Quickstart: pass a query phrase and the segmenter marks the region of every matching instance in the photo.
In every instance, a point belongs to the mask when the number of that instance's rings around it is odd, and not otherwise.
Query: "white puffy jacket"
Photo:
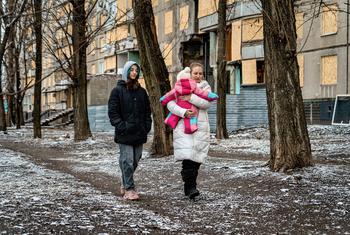
[[[174,101],[170,101],[167,105],[168,110],[177,116],[182,117],[173,131],[173,142],[175,161],[186,160],[191,160],[199,163],[203,163],[207,156],[209,150],[210,136],[210,131],[208,115],[207,110],[210,106],[210,102],[201,98],[192,93],[189,102],[196,106],[199,110],[198,115],[198,130],[192,134],[185,134],[184,129],[184,124],[183,120],[186,110],[186,109],[179,107]],[[202,81],[196,85],[201,89],[211,91],[210,86],[207,81]]]

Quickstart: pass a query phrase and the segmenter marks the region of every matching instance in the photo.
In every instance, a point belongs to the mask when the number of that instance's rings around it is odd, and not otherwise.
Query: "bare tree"
[[[172,139],[171,130],[164,125],[163,121],[165,117],[165,111],[162,107],[158,99],[170,89],[169,75],[159,47],[153,13],[152,4],[150,0],[133,0],[134,18],[135,29],[137,38],[142,70],[145,78],[146,87],[150,97],[151,109],[152,109],[154,125],[154,134],[152,148],[153,154],[161,156],[170,155],[172,152]]]
[[[87,74],[86,61],[87,54],[86,50],[90,42],[102,31],[106,29],[108,23],[113,16],[104,9],[104,14],[107,15],[105,19],[101,20],[99,25],[95,27],[92,25],[88,24],[88,19],[100,14],[102,9],[96,10],[96,6],[97,0],[89,1],[75,1],[71,0],[63,4],[57,4],[52,6],[48,5],[46,10],[48,14],[47,22],[50,22],[45,25],[45,33],[43,36],[43,41],[46,53],[55,60],[57,66],[50,69],[57,73],[61,73],[61,77],[65,77],[71,81],[70,89],[72,89],[73,98],[74,120],[74,140],[84,140],[90,137],[91,133],[89,125],[87,107],[87,82],[86,78]]]
[[[225,93],[227,83],[226,78],[226,60],[225,56],[226,46],[226,0],[219,0],[218,17],[218,44],[217,67],[217,90],[219,97],[217,104],[216,130],[216,138],[219,139],[228,138],[226,123],[226,91]]]
[[[294,0],[287,0],[283,1],[275,0],[262,1],[264,28],[265,77],[266,81],[268,110],[270,137],[270,155],[269,166],[274,171],[286,171],[293,168],[310,166],[312,159],[310,144],[305,117],[303,101],[301,91],[299,84],[299,69],[296,56],[297,52],[296,35],[294,8]]]
[[[73,13],[72,29],[73,39],[73,57],[72,61],[73,85],[73,96],[74,118],[74,140],[84,140],[92,136],[90,128],[88,119],[87,100],[87,81],[86,77],[87,73],[86,58],[86,49],[88,44],[86,38],[86,21],[85,0],[69,0],[73,7],[72,11]]]
[[[6,12],[3,7],[3,4],[0,4],[1,28],[2,34],[3,32],[0,45],[0,130],[6,132],[6,122],[4,106],[3,101],[2,78],[2,67],[1,65],[4,58],[4,56],[8,42],[9,37],[12,31],[15,26],[15,24],[19,19],[24,10],[27,3],[27,0],[23,0],[23,2],[17,2],[17,3],[22,5],[15,7],[14,8],[12,12]],[[4,29],[3,31],[2,29],[3,27]]]

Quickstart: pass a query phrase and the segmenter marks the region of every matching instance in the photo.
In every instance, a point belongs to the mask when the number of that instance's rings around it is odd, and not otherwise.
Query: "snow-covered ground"
[[[73,130],[63,130],[43,129],[43,139],[32,139],[32,130],[28,129],[18,130],[10,129],[8,135],[0,134],[0,186],[0,234],[55,234],[59,233],[102,234],[132,234],[136,233],[167,234],[350,234],[349,222],[350,198],[350,127],[338,126],[308,126],[314,159],[319,161],[313,167],[296,170],[287,174],[276,173],[263,166],[269,153],[269,131],[263,127],[241,130],[231,135],[230,139],[218,141],[213,137],[211,141],[211,156],[200,170],[198,184],[201,194],[200,199],[194,202],[183,197],[180,173],[181,163],[174,163],[172,156],[161,158],[150,158],[146,147],[135,178],[142,199],[138,202],[128,202],[121,199],[116,192],[119,185],[118,148],[113,142],[113,133],[94,133],[94,137],[86,141],[76,143],[72,140]],[[107,179],[109,186],[94,183],[94,178]],[[247,159],[251,155],[255,157]]]

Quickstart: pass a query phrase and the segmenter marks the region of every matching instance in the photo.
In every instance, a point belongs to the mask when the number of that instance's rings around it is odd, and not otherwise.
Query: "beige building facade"
[[[313,111],[309,107],[318,107],[316,119],[329,121],[335,97],[340,94],[349,94],[349,17],[346,13],[346,0],[332,0],[324,2],[324,6],[315,11],[318,5],[307,3],[311,1],[297,1],[295,10],[298,50],[298,59],[300,71],[300,83],[308,117]],[[215,90],[216,84],[217,23],[218,19],[218,0],[175,1],[165,0],[153,0],[152,2],[159,45],[169,72],[170,79],[174,82],[176,75],[184,66],[188,66],[192,62],[199,62],[204,65],[206,78]],[[227,95],[239,100],[245,100],[243,93],[247,92],[252,96],[259,91],[258,95],[264,95],[265,82],[264,75],[263,22],[261,11],[261,6],[254,0],[228,0],[227,5],[227,39],[226,46],[227,72]],[[102,28],[90,41],[87,51],[88,58],[87,63],[89,77],[100,76],[104,74],[116,74],[120,77],[124,63],[129,60],[139,61],[138,46],[133,21],[132,0],[108,0],[98,2],[94,13],[89,19],[89,26],[91,31],[98,28]],[[64,76],[61,71],[57,71],[43,83],[44,91],[43,107],[50,109],[64,103],[66,108],[71,106],[69,87],[69,79]],[[62,56],[70,51],[69,40],[57,50],[57,54]],[[55,63],[55,59],[47,59],[48,66]],[[33,97],[29,94],[26,106]],[[61,41],[65,41],[63,35]]]

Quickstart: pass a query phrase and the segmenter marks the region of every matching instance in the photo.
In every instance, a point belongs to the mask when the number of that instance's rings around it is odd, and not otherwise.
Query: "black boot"
[[[184,191],[185,195],[189,197],[191,199],[193,199],[200,194],[196,187],[197,185],[196,180],[198,175],[198,171],[200,164],[189,160],[184,160],[182,165],[183,167],[182,171],[181,172],[182,178],[184,182]]]
[[[200,192],[194,187],[195,188],[191,188],[189,191],[188,196],[190,199],[195,199],[195,197],[199,196]]]

